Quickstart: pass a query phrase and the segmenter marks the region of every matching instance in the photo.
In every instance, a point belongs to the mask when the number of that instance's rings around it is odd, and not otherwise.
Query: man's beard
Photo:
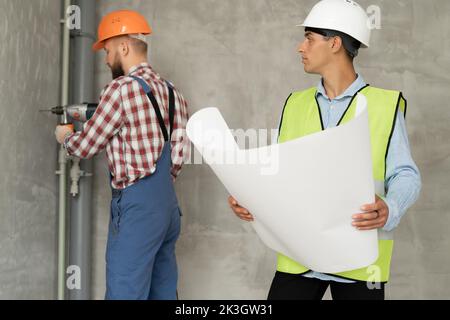
[[[118,56],[118,54],[116,54],[113,65],[111,66],[110,67],[112,75],[113,80],[114,80],[125,75],[122,65]]]

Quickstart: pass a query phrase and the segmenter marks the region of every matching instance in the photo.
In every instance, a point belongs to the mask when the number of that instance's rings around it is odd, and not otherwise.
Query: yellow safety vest
[[[366,96],[368,103],[369,122],[371,137],[371,145],[373,165],[373,172],[376,193],[381,197],[385,196],[386,159],[397,116],[400,109],[406,117],[407,104],[401,92],[386,90],[367,86],[359,91]],[[283,112],[280,128],[279,144],[285,142],[309,135],[324,130],[319,104],[316,99],[317,89],[311,88],[304,91],[292,93],[287,101]],[[390,268],[393,246],[393,234],[379,229],[379,258],[373,265],[356,270],[333,274],[335,276],[353,280],[376,282],[387,282],[389,278]],[[310,271],[307,267],[279,253],[277,271],[293,274],[302,274]],[[356,107],[356,93],[338,125],[349,122],[355,117]]]

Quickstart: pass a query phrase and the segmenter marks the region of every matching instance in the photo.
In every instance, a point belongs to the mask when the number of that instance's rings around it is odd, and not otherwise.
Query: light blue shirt
[[[383,230],[387,231],[391,231],[397,227],[406,212],[418,198],[421,188],[421,179],[419,171],[411,156],[405,120],[403,112],[399,111],[388,152],[386,167],[387,170],[385,184],[387,195],[384,199],[389,209],[389,218]],[[344,114],[353,96],[360,90],[366,86],[364,79],[359,74],[356,80],[343,94],[331,100],[327,96],[324,86],[321,80],[318,86],[317,99],[320,107],[324,128],[335,128]],[[323,280],[329,280],[346,283],[353,283],[353,281],[313,271],[311,271],[303,275],[310,278],[317,278]]]

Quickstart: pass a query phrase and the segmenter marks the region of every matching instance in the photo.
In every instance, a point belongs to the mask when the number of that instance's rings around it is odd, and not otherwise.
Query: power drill
[[[40,112],[50,112],[56,115],[62,116],[66,115],[72,119],[81,122],[85,122],[92,118],[99,104],[91,103],[82,103],[84,104],[79,104],[63,106],[58,106],[50,109],[44,110],[40,110]]]

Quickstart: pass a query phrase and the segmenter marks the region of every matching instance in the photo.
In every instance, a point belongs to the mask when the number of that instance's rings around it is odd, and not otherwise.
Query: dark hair
[[[361,42],[346,34],[342,32],[334,30],[327,29],[315,28],[306,27],[304,32],[308,32],[308,31],[316,33],[328,38],[339,36],[342,40],[343,46],[346,51],[347,54],[352,61],[358,54],[359,50],[361,46]]]
[[[133,38],[130,37],[130,43],[135,50],[139,53],[143,54],[147,54],[148,48],[148,44],[145,42],[141,40]]]

